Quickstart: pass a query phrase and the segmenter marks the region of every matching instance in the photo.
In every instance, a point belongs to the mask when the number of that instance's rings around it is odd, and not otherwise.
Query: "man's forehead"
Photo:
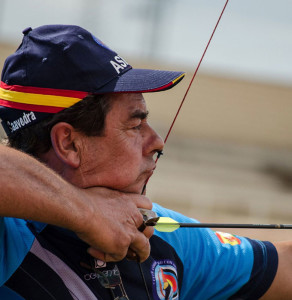
[[[113,95],[114,104],[115,106],[121,108],[119,109],[127,110],[130,114],[137,110],[142,111],[147,111],[146,101],[141,93],[127,93],[123,94]]]

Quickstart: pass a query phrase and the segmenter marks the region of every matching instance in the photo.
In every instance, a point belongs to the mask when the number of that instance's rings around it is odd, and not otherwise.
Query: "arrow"
[[[180,228],[229,228],[262,229],[292,229],[292,224],[249,224],[227,223],[229,224],[223,223],[181,223],[169,217],[159,217],[154,211],[146,209],[139,209],[143,217],[143,223],[138,230],[142,231],[148,226],[153,226],[157,231],[164,232],[172,232]]]
[[[169,217],[159,217],[158,221],[156,221],[156,224],[150,220],[147,222],[147,226],[154,226],[155,229],[161,232],[172,232],[178,229],[179,228],[241,228],[264,229],[292,229],[292,224],[241,224],[233,223],[235,224],[217,223],[181,223]]]
[[[292,224],[241,224],[211,223],[181,223],[171,218],[167,217],[159,217],[158,221],[157,221],[155,226],[154,223],[148,222],[147,226],[154,226],[155,229],[161,232],[172,232],[178,229],[179,228],[241,228],[264,229],[292,229]]]

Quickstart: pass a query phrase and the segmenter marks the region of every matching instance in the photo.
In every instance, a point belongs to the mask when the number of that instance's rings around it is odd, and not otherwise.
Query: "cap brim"
[[[184,72],[164,71],[160,70],[142,69],[131,69],[116,78],[112,80],[108,83],[94,92],[95,93],[104,93],[135,92],[139,92],[143,93],[161,91],[169,89],[176,85],[176,84],[182,80],[185,74]]]

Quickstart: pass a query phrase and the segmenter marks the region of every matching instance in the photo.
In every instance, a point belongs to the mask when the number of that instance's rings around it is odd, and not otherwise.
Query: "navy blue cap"
[[[42,114],[55,113],[72,105],[83,98],[87,94],[119,93],[124,92],[154,92],[169,89],[179,82],[184,76],[184,72],[178,72],[144,69],[133,69],[124,59],[89,32],[81,27],[70,25],[47,25],[33,29],[29,27],[23,30],[23,40],[17,51],[6,59],[2,73],[0,89],[0,117],[11,131],[11,123],[19,119],[23,112],[37,112],[40,116],[37,120],[41,119]],[[39,97],[40,101],[28,96],[32,94],[65,96],[77,100],[72,102],[58,103],[59,98],[47,97]],[[34,122],[30,122],[13,131],[26,127]],[[13,113],[16,109],[21,111],[16,113],[14,118]]]

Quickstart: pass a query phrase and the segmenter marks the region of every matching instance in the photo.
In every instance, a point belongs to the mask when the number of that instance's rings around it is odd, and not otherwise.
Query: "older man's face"
[[[149,176],[151,176],[155,168],[154,156],[156,152],[162,150],[163,146],[163,141],[150,126],[147,121],[147,113],[146,104],[142,94],[131,93],[133,94],[121,94],[113,95],[112,107],[107,116],[104,136],[100,137],[84,137],[84,141],[82,149],[82,158],[80,170],[82,171],[83,180],[83,187],[98,186],[104,186],[123,191],[141,193],[143,187]]]

